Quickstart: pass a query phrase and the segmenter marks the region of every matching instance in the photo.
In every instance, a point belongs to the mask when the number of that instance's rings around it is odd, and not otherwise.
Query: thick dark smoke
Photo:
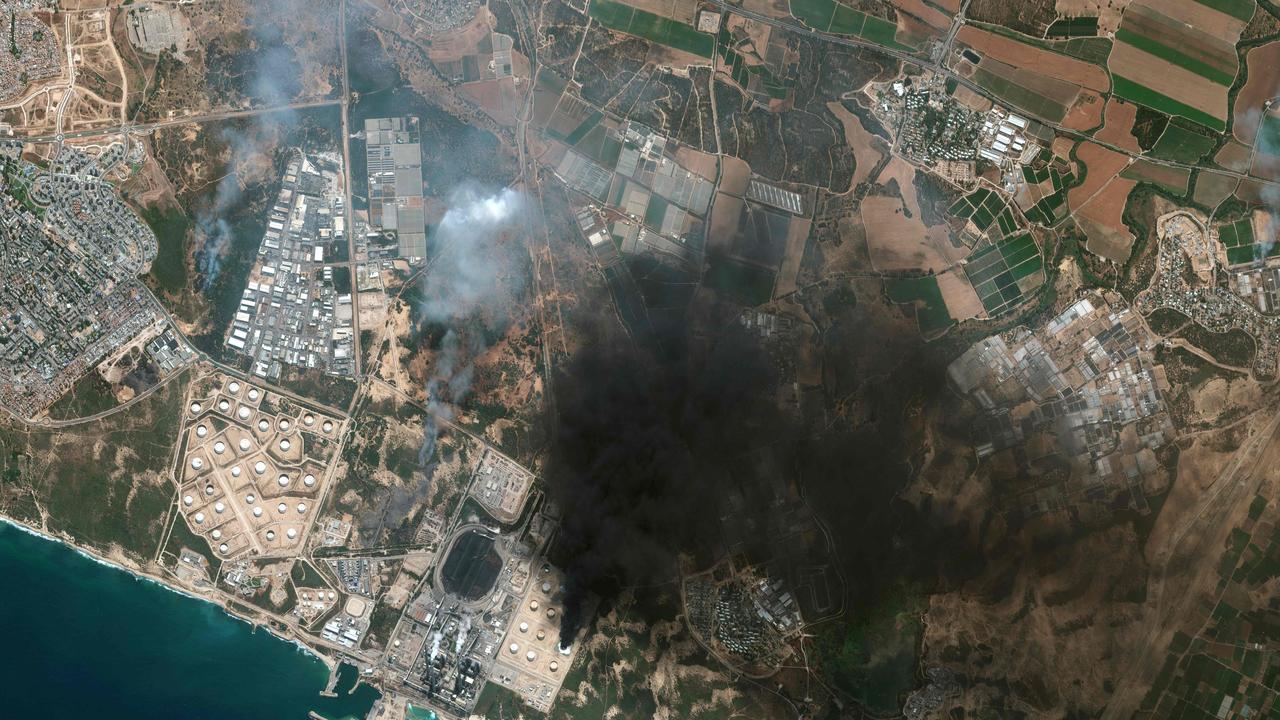
[[[641,348],[588,341],[554,382],[556,416],[546,474],[550,493],[562,515],[555,560],[566,570],[566,609],[562,617],[561,640],[570,642],[584,621],[583,600],[593,592],[607,602],[624,589],[656,586],[676,579],[678,558],[688,557],[699,570],[723,555],[732,539],[750,562],[776,561],[787,567],[833,562],[844,584],[845,608],[855,613],[873,607],[904,583],[927,588],[973,576],[983,559],[961,520],[928,502],[916,508],[898,498],[921,452],[906,429],[912,413],[945,397],[943,354],[927,347],[897,358],[874,381],[856,372],[858,355],[883,356],[887,350],[867,346],[868,326],[842,326],[828,332],[827,362],[837,369],[826,378],[827,389],[811,393],[801,410],[778,401],[780,377],[773,355],[734,324],[704,349],[687,327],[660,331]],[[777,501],[798,492],[830,532],[831,550],[794,541],[788,513],[776,512]],[[833,410],[855,398],[861,406],[856,425]]]
[[[719,501],[726,493],[740,492],[751,500],[770,484],[760,453],[787,453],[795,433],[794,425],[772,400],[777,378],[767,357],[735,331],[698,359],[682,337],[666,337],[661,355],[632,346],[590,341],[555,382],[557,419],[547,474],[550,490],[562,513],[557,555],[567,574],[567,595],[560,637],[569,643],[580,625],[583,599],[592,592],[608,597],[626,587],[668,582],[675,574],[679,554],[706,555],[714,551],[723,531]],[[761,518],[740,517],[733,521],[747,523]]]

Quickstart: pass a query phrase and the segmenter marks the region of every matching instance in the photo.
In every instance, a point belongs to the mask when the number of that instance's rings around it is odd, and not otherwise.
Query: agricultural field
[[[1268,248],[1261,243],[1256,241],[1250,219],[1244,218],[1218,228],[1219,240],[1225,249],[1229,265],[1249,264],[1262,257],[1273,257],[1280,256],[1280,244],[1273,244]]]
[[[936,278],[932,276],[918,278],[890,279],[885,281],[886,292],[893,303],[913,305],[919,329],[923,336],[932,337],[949,328],[955,321],[949,314]]]
[[[1235,191],[1239,181],[1231,176],[1202,170],[1197,174],[1193,194],[1193,199],[1197,204],[1211,208],[1216,207]]]
[[[1138,182],[1117,175],[1073,213],[1077,224],[1087,236],[1086,248],[1097,255],[1118,264],[1126,263],[1131,253],[1135,237],[1124,222],[1124,212],[1130,193]]]
[[[963,266],[965,273],[989,315],[994,317],[1016,306],[1030,290],[1039,285],[1042,279],[1043,259],[1033,238],[1028,232],[982,248],[969,257]]]
[[[1216,141],[1213,137],[1182,127],[1181,122],[1176,119],[1166,127],[1164,132],[1149,153],[1154,158],[1190,164],[1198,162],[1214,147]]]
[[[1131,4],[1125,12],[1108,60],[1116,95],[1166,113],[1181,116],[1219,132],[1226,130],[1228,92],[1240,69],[1235,47],[1248,20],[1241,20],[1246,3],[1204,3],[1197,0],[1140,0]],[[1248,15],[1252,15],[1253,2],[1247,1]]]
[[[1235,137],[1243,143],[1250,145],[1254,143],[1264,103],[1276,94],[1276,89],[1280,84],[1280,41],[1275,41],[1250,49],[1245,56],[1247,68],[1247,80],[1236,96],[1234,106],[1232,131]]]
[[[1099,17],[1089,17],[1063,18],[1053,22],[1046,31],[1045,36],[1049,38],[1061,38],[1094,37],[1098,35]]]
[[[1081,94],[1079,86],[1020,69],[990,58],[985,58],[978,67],[971,69],[971,79],[983,88],[1003,101],[1035,117],[1055,123],[1062,123],[1067,116],[1068,110]]]
[[[1185,168],[1177,168],[1153,163],[1147,160],[1139,160],[1120,173],[1120,177],[1155,184],[1179,196],[1185,195],[1188,187],[1191,171]]]
[[[699,32],[692,26],[611,0],[592,0],[589,10],[590,17],[612,30],[632,35],[704,58],[711,59],[716,41],[712,35]]]
[[[971,26],[965,26],[960,29],[956,36],[956,42],[968,47],[983,58],[980,67],[990,58],[1028,72],[1101,92],[1110,90],[1110,82],[1107,72],[1100,66],[1043,48]]]
[[[972,193],[959,199],[949,207],[948,212],[951,216],[969,219],[980,233],[986,233],[994,226],[998,227],[999,232],[990,232],[995,237],[1003,237],[1019,232],[1019,223],[1011,205],[999,194],[987,188],[979,188]]]
[[[858,11],[834,0],[790,0],[790,9],[792,15],[806,25],[818,31],[841,35],[852,35],[889,48],[905,51],[912,51],[917,49],[898,40],[896,23]]]
[[[1091,142],[1083,142],[1075,149],[1076,160],[1084,167],[1084,181],[1079,185],[1070,189],[1067,194],[1068,206],[1073,210],[1078,209],[1086,204],[1108,183],[1128,165],[1129,160],[1127,156]]]
[[[1174,633],[1158,674],[1142,705],[1142,713],[1154,717],[1210,718],[1215,717],[1275,717],[1280,711],[1276,698],[1280,685],[1280,665],[1268,650],[1277,621],[1275,608],[1266,602],[1280,574],[1280,530],[1277,526],[1274,506],[1264,494],[1255,495],[1237,526],[1232,528],[1222,545],[1212,603],[1204,608],[1204,622],[1182,627],[1196,628],[1194,636],[1181,631]]]
[[[1069,172],[1061,174],[1056,166],[1050,165],[1035,171],[1030,166],[1023,166],[1022,172],[1026,183],[1027,193],[1025,200],[1019,195],[1019,203],[1028,219],[1041,225],[1052,225],[1067,216],[1067,199],[1066,188],[1074,182],[1074,175]]]

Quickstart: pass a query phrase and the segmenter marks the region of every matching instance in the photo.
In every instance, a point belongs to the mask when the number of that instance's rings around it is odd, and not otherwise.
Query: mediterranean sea
[[[0,664],[5,682],[0,693],[0,718],[23,718],[124,720],[137,718],[245,720],[305,720],[312,710],[331,720],[364,717],[378,698],[377,691],[365,685],[352,686],[357,677],[354,668],[343,666],[335,698],[320,697],[329,677],[325,664],[296,646],[234,618],[209,602],[185,596],[88,558],[66,546],[0,523]]]

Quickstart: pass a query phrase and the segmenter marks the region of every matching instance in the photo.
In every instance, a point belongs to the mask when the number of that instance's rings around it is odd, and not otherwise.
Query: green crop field
[[[947,310],[935,276],[917,278],[895,279],[886,280],[886,292],[892,302],[902,304],[914,304],[918,326],[923,335],[929,336],[949,328],[955,322]]]
[[[611,0],[592,0],[589,10],[590,16],[609,29],[633,35],[666,46],[706,58],[711,58],[715,44],[714,36],[697,31],[694,27]]]
[[[1134,47],[1149,54],[1160,58],[1220,85],[1229,86],[1234,82],[1235,74],[1190,56],[1175,48],[1156,39],[1147,37],[1121,27],[1116,34],[1116,40]]]
[[[1017,281],[1035,274],[1043,268],[1043,260],[1030,233],[1023,234],[983,248],[970,256],[964,266],[965,273],[989,315],[995,316],[1017,304],[1023,297]]]
[[[1223,120],[1150,89],[1132,80],[1113,74],[1113,94],[1119,97],[1169,114],[1183,117],[1220,132],[1226,132],[1226,124]]]
[[[912,52],[915,48],[897,41],[897,27],[895,23],[869,15],[832,0],[790,0],[790,14],[806,25],[819,31],[837,34],[858,36],[866,40],[889,48]]]
[[[1051,38],[1095,37],[1098,32],[1098,17],[1078,17],[1076,18],[1064,18],[1057,20],[1050,25],[1046,32],[1046,37]]]
[[[1007,103],[1015,106],[1035,116],[1054,122],[1062,121],[1066,114],[1066,107],[1055,101],[981,68],[977,68],[973,76],[974,82]]]
[[[1149,153],[1152,157],[1190,164],[1198,161],[1215,146],[1216,142],[1212,137],[1181,127],[1175,122],[1169,124]]]
[[[1200,4],[1207,6],[1243,21],[1248,22],[1252,17],[1256,9],[1256,4],[1254,0],[1195,0]]]
[[[1249,264],[1264,257],[1270,258],[1280,256],[1280,243],[1273,243],[1270,247],[1255,241],[1251,223],[1248,217],[1219,227],[1218,232],[1219,240],[1226,250],[1229,265]]]

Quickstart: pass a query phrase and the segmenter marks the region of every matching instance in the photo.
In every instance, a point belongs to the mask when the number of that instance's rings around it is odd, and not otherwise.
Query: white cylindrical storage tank
[[[222,533],[220,529],[214,529],[211,533],[211,537],[216,540],[220,539],[222,537]]]
[[[240,388],[239,382],[233,381],[228,384],[228,389],[230,393],[235,394],[239,392]]]
[[[285,438],[280,440],[279,446],[282,451],[287,451],[291,448],[291,443],[289,439]]]
[[[208,429],[206,425],[202,424],[197,426],[196,431],[197,436],[203,438],[208,434]]]
[[[558,669],[558,663],[555,661],[550,662],[548,667],[551,672],[556,672]]]
[[[184,504],[187,506],[191,506],[193,503],[193,497],[190,495],[186,495],[183,499]]]
[[[265,536],[268,541],[273,541],[276,536],[275,530],[268,530],[265,534]]]
[[[257,400],[259,396],[259,391],[255,388],[251,387],[248,392],[248,398],[251,400]]]
[[[265,419],[260,419],[258,423],[258,429],[264,432],[269,429],[269,422]]]
[[[198,524],[203,524],[205,517],[203,512],[197,512],[194,517],[195,522]]]
[[[322,428],[324,432],[331,432],[333,428],[333,424],[332,421],[327,420],[322,424]]]
[[[218,404],[219,411],[226,412],[229,408],[229,403],[226,399],[221,399]]]
[[[254,469],[256,474],[260,475],[264,473],[266,469],[266,465],[264,461],[259,461],[255,463]]]
[[[228,545],[225,543],[223,543],[219,545],[219,549],[220,553],[225,554],[228,552]]]
[[[281,474],[278,478],[278,484],[282,487],[286,487],[290,484],[290,479],[286,474]]]
[[[212,485],[206,485],[204,489],[206,496],[212,496],[214,493],[214,489]]]
[[[263,512],[261,506],[255,506],[252,510],[252,514],[256,517],[261,517]]]
[[[512,654],[516,654],[519,649],[519,645],[516,643],[511,643],[509,646],[509,652]]]
[[[251,414],[251,410],[246,406],[241,406],[237,412],[238,417],[242,420],[247,420]]]
[[[287,510],[287,504],[283,502],[280,502],[277,507],[279,513],[284,514]]]
[[[256,497],[254,494],[250,493],[245,496],[246,504],[252,505],[255,501]]]
[[[241,467],[237,465],[231,468],[230,472],[233,477],[240,477],[242,473]]]
[[[213,447],[214,454],[223,454],[225,451],[225,443],[221,441],[216,441]]]
[[[527,622],[521,622],[518,627],[520,632],[527,632],[529,626]]]
[[[191,467],[198,470],[202,468],[203,462],[201,458],[197,456],[192,458],[191,463]]]
[[[296,511],[300,514],[302,514],[306,512],[307,507],[305,503],[298,503],[296,507]]]
[[[292,539],[296,538],[297,534],[297,530],[291,527],[287,529],[286,534],[287,538]]]
[[[220,501],[215,504],[214,508],[215,513],[222,514],[225,510],[225,504]]]
[[[242,437],[238,444],[240,451],[248,451],[251,446],[251,440],[247,437]]]
[[[526,655],[527,661],[532,662],[536,659],[536,653],[530,649]]]
[[[192,402],[189,408],[192,415],[195,415],[201,412],[201,405],[197,402]]]
[[[315,420],[314,415],[308,413],[308,414],[304,415],[303,421],[305,425],[310,426],[314,424]]]
[[[281,430],[288,430],[291,425],[290,421],[286,418],[287,419],[281,419],[279,424]]]

